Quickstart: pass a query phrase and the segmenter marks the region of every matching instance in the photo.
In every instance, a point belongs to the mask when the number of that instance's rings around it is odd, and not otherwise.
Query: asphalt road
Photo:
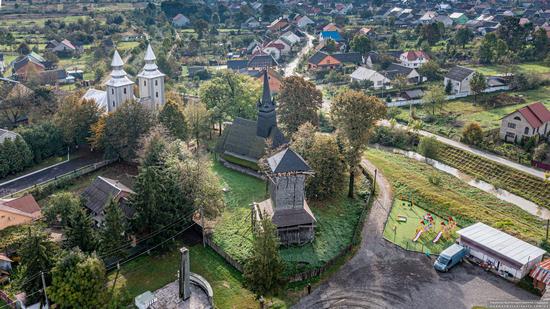
[[[407,251],[398,247],[382,238],[384,225],[392,204],[391,186],[381,173],[378,173],[379,194],[373,205],[362,232],[363,237],[361,247],[353,258],[344,265],[339,271],[313,291],[311,295],[305,297],[293,308],[451,308],[455,309],[468,308],[477,305],[487,306],[492,301],[538,301],[538,297],[521,289],[499,277],[486,272],[477,266],[464,263],[455,267],[447,273],[438,273],[433,268],[433,259],[421,254]],[[364,160],[362,164],[372,175],[375,168],[370,162]]]
[[[36,173],[32,173],[29,175],[0,186],[0,197],[28,188],[32,186],[54,178],[90,164],[99,162],[103,160],[101,154],[99,155],[89,155],[71,160],[50,168],[41,171]]]

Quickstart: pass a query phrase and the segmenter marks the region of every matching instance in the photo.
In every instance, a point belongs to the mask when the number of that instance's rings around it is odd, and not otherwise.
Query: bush
[[[533,160],[541,162],[550,157],[550,146],[546,143],[542,143],[535,148],[533,152]]]
[[[479,124],[474,122],[475,123],[471,123],[466,126],[462,133],[462,141],[467,144],[474,145],[478,145],[482,142],[483,136],[483,132]]]
[[[44,123],[27,127],[21,127],[17,129],[17,131],[28,145],[33,154],[33,159],[35,163],[39,163],[49,157],[63,153],[65,149],[61,130],[56,126],[49,122]]]
[[[404,149],[411,149],[414,145],[418,144],[418,137],[417,135],[403,129],[395,128],[393,129],[389,127],[379,126],[374,129],[373,137],[372,135],[370,142],[373,143],[377,143],[384,146],[394,147]]]
[[[437,141],[435,137],[422,137],[418,146],[418,152],[426,158],[437,159],[439,150],[440,150],[440,145],[438,141]]]

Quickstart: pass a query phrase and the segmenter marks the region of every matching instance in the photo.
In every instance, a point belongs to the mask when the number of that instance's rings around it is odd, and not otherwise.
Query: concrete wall
[[[18,214],[1,210],[0,211],[0,230],[1,230],[10,226],[20,225],[26,223],[32,222],[32,218]]]

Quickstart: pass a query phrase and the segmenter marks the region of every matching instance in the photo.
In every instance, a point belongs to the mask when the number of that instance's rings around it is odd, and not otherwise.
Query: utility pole
[[[46,290],[46,286],[44,274],[41,270],[41,278],[43,286],[43,291],[45,299],[46,304],[46,308],[49,308],[49,302]]]
[[[549,233],[550,219],[547,219],[546,230],[546,243],[548,240]]]
[[[373,185],[372,192],[373,194],[376,190],[376,183],[377,179],[376,181],[377,175],[377,170],[376,168],[374,172]]]
[[[205,230],[204,213],[203,207],[201,205],[200,210],[201,221],[202,231],[202,235],[203,247],[206,247],[206,242],[205,235],[206,237]]]

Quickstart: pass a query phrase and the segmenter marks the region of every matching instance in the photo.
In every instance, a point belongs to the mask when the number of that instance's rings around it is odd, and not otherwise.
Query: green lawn
[[[392,185],[394,192],[394,196],[407,195],[412,195],[415,204],[429,212],[445,217],[452,216],[461,227],[480,221],[527,241],[537,243],[544,237],[545,231],[543,222],[512,204],[501,201],[492,195],[475,188],[452,176],[436,169],[427,164],[395,154],[378,150],[371,149],[366,152],[366,158],[379,168]]]
[[[400,246],[409,250],[421,252],[428,252],[432,254],[438,254],[453,243],[455,238],[454,232],[456,229],[445,231],[436,243],[433,242],[440,231],[442,231],[441,223],[450,223],[436,215],[432,214],[434,220],[434,224],[429,230],[422,233],[417,241],[413,241],[419,228],[425,227],[419,223],[427,213],[427,211],[415,205],[411,206],[411,202],[396,199],[390,213],[384,229],[384,238]],[[406,218],[406,221],[399,220],[400,216]]]
[[[116,45],[117,48],[120,52],[132,49],[138,46],[139,46],[139,42],[135,42],[130,41],[126,42],[118,42]]]
[[[460,99],[447,102],[443,105],[443,113],[436,111],[436,116],[439,115],[433,123],[425,123],[423,128],[433,133],[451,136],[461,133],[463,127],[472,122],[478,122],[484,130],[498,128],[502,117],[520,108],[536,101],[540,101],[548,108],[550,108],[550,96],[547,95],[550,93],[550,85],[533,90],[521,92],[506,92],[510,95],[523,97],[525,103],[496,108],[487,109],[480,105],[473,104],[473,98]],[[398,108],[399,113],[395,118],[400,121],[407,122],[409,118],[409,107]],[[423,117],[431,113],[431,108],[416,107],[415,111],[416,117]]]
[[[350,244],[364,204],[361,200],[349,200],[344,193],[329,201],[317,202],[311,201],[309,205],[318,221],[315,239],[312,243],[298,247],[281,248],[280,253],[287,265],[287,272],[291,274],[322,266],[329,260],[336,256],[344,248]],[[225,198],[226,209],[217,221],[212,234],[213,241],[239,262],[244,262],[248,256],[252,246],[252,233],[250,219],[251,203],[266,200],[265,182],[226,168],[216,161],[213,166],[214,171],[221,177],[223,187],[230,189]],[[362,181],[358,181],[358,186],[365,185]]]
[[[191,271],[204,277],[212,286],[214,293],[214,302],[217,308],[257,308],[259,304],[255,301],[253,293],[243,287],[243,279],[240,273],[225,262],[219,255],[209,248],[204,248],[200,245],[189,246]],[[179,251],[180,246],[175,245],[173,249],[161,255],[144,255],[121,266],[121,271],[116,285],[124,284],[129,295],[132,299],[136,296],[146,291],[154,291],[176,280],[180,258]],[[110,281],[114,279],[115,271],[109,275]]]
[[[517,69],[517,71],[527,74],[534,74],[541,75],[550,73],[550,67],[541,62],[535,62],[533,63],[523,63],[516,65],[486,65],[475,67],[474,66],[475,70],[485,75],[497,75],[506,73],[510,73],[513,69]]]

